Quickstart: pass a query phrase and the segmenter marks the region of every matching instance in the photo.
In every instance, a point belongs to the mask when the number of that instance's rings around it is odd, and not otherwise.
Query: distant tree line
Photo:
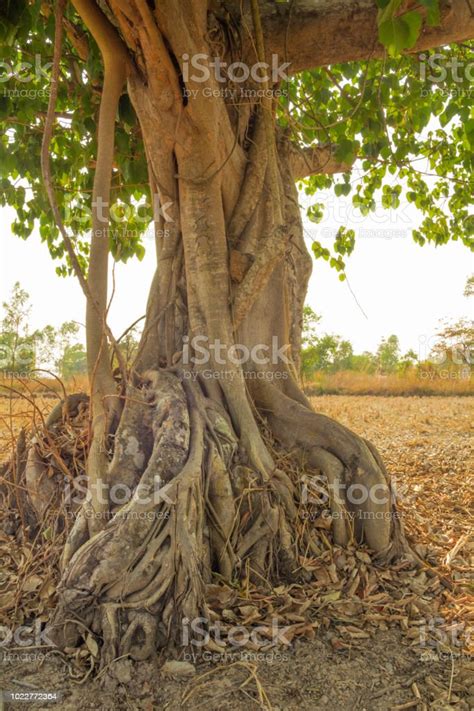
[[[67,321],[58,328],[48,325],[41,329],[30,331],[29,323],[31,307],[28,293],[16,281],[9,302],[3,302],[3,317],[0,323],[0,374],[24,377],[39,369],[51,370],[65,379],[87,372],[85,347],[78,341],[79,323],[72,321]]]
[[[474,360],[474,321],[463,319],[445,325],[436,335],[435,342],[428,352],[418,353],[411,349],[402,354],[398,336],[394,334],[390,335],[382,340],[374,353],[366,351],[360,354],[356,354],[350,341],[334,334],[319,333],[318,326],[321,319],[309,306],[305,306],[303,317],[303,337],[301,359],[301,368],[303,379],[308,380],[318,372],[331,373],[342,371],[350,371],[382,375],[398,374],[403,375],[411,372],[431,370],[435,374],[447,370],[466,373],[470,377],[470,367]],[[465,295],[470,296],[473,292],[473,278],[471,277],[466,287]]]
[[[35,374],[39,377],[48,375],[41,370],[48,370],[66,380],[87,373],[87,362],[85,345],[80,341],[81,324],[74,321],[66,321],[58,328],[48,325],[32,331],[30,327],[31,304],[29,295],[17,281],[13,287],[9,301],[2,303],[3,313],[0,323],[0,376],[27,377]],[[125,332],[120,340],[120,347],[126,363],[131,362],[138,347],[138,332],[136,327],[131,327]]]
[[[351,342],[338,335],[319,332],[320,318],[310,306],[305,306],[303,316],[303,336],[301,358],[301,373],[304,380],[310,380],[317,372],[330,373],[349,371],[381,375],[400,374],[420,370],[431,370],[435,373],[441,369],[459,370],[469,368],[474,358],[474,322],[465,318],[444,325],[429,353],[418,354],[412,349],[402,354],[398,337],[393,334],[383,339],[374,353],[367,351],[359,354],[355,353]],[[64,379],[87,373],[87,367],[85,346],[79,341],[80,325],[74,321],[66,321],[58,329],[50,325],[31,331],[29,325],[31,307],[29,295],[18,282],[14,285],[9,301],[3,303],[3,317],[0,322],[0,375],[28,376],[38,369],[48,369]],[[131,362],[137,350],[139,334],[136,326],[127,330],[120,339],[120,347],[126,362]],[[474,277],[469,278],[464,293],[466,297],[474,296]]]

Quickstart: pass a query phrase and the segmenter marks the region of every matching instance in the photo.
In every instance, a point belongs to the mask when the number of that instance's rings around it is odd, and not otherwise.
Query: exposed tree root
[[[334,543],[343,546],[364,539],[383,561],[408,550],[399,521],[394,515],[393,497],[385,503],[356,506],[347,499],[347,485],[378,486],[378,491],[390,494],[390,480],[374,447],[326,417],[312,412],[270,385],[255,384],[253,394],[275,438],[299,461],[299,466],[287,468],[274,450],[279,463],[266,479],[253,468],[234,431],[229,415],[220,403],[210,399],[198,383],[186,378],[184,373],[147,371],[139,385],[130,385],[109,468],[106,495],[107,522],[91,538],[87,518],[94,514],[88,497],[81,503],[63,552],[59,601],[51,621],[49,635],[61,648],[74,648],[90,633],[102,639],[101,664],[107,664],[124,653],[137,660],[147,658],[159,645],[180,650],[191,641],[188,629],[183,642],[183,630],[190,620],[201,619],[208,625],[211,617],[206,602],[206,588],[217,576],[233,585],[247,580],[268,592],[275,583],[287,580],[304,582],[312,577],[303,560],[322,553],[317,531],[310,525],[301,525],[301,512],[306,505],[303,482],[320,471],[327,482]],[[28,487],[37,515],[45,515],[58,501],[54,478],[48,478],[48,503],[38,497],[46,467],[38,452],[42,439],[30,444],[25,471],[40,472]],[[49,421],[50,431],[60,426],[59,410]],[[63,422],[69,416],[66,404],[59,409]],[[384,517],[365,516],[382,511]]]
[[[390,478],[376,449],[370,442],[361,438],[339,423],[325,416],[314,412],[283,394],[272,385],[264,381],[254,381],[252,391],[257,403],[266,416],[272,433],[285,447],[291,449],[311,469],[321,471],[328,480],[333,524],[334,541],[340,545],[345,545],[354,537],[360,544],[363,540],[376,552],[381,560],[389,560],[401,554],[414,556],[405,539],[400,519],[397,514],[395,498]]]
[[[305,248],[295,178],[314,172],[314,167],[292,160],[288,136],[275,133],[273,85],[265,79],[260,99],[238,102],[214,96],[218,83],[212,72],[203,82],[185,76],[183,59],[211,49],[215,25],[205,3],[172,0],[98,3],[94,0],[73,0],[73,4],[98,44],[104,63],[104,84],[99,115],[97,160],[92,199],[92,232],[87,284],[59,215],[52,187],[48,156],[59,77],[63,2],[58,3],[52,94],[43,149],[46,182],[55,217],[87,299],[87,343],[91,406],[82,440],[71,424],[72,398],[55,409],[42,430],[19,439],[16,455],[4,475],[11,487],[1,488],[32,537],[46,529],[65,538],[58,603],[48,633],[61,648],[72,648],[92,634],[101,640],[101,661],[104,666],[121,655],[144,660],[159,646],[181,649],[190,642],[188,621],[201,617],[210,625],[209,586],[222,579],[232,588],[253,586],[269,595],[279,581],[306,582],[331,546],[367,545],[383,563],[400,554],[411,555],[398,517],[389,477],[374,447],[341,425],[312,410],[296,382],[301,341],[303,303],[312,262]],[[117,348],[114,354],[121,364],[122,390],[118,395],[108,347],[116,342],[107,325],[110,186],[113,173],[115,118],[125,84],[136,113],[146,155],[154,208],[156,191],[163,206],[171,205],[169,219],[155,218],[158,265],[151,289],[144,331],[132,372],[127,373]],[[226,374],[204,382],[203,371],[185,371],[184,342],[198,336],[208,339],[207,368],[222,366]],[[308,486],[323,475],[322,506],[332,519],[325,537],[304,517]],[[252,0],[253,37],[245,26],[253,50],[239,58],[263,63],[272,44],[259,17],[262,3]],[[254,372],[274,343],[291,351],[283,364],[267,358],[270,373]],[[217,357],[216,345],[248,349],[249,361]],[[284,375],[279,389],[262,378],[244,383],[247,368],[256,375]],[[80,498],[79,479],[87,472],[87,496]],[[225,40],[221,55],[232,53],[232,43]],[[194,91],[193,101],[185,101],[183,89]],[[105,221],[101,218],[98,203],[105,207]],[[310,146],[312,159],[320,149]],[[72,453],[64,444],[74,440]],[[86,401],[77,401],[77,414]],[[70,528],[67,513],[75,519]],[[65,514],[53,516],[63,506]]]

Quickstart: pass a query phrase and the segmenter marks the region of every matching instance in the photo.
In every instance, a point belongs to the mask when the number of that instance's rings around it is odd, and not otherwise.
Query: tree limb
[[[41,164],[44,183],[55,221],[61,235],[75,275],[78,280],[87,302],[98,312],[99,308],[93,297],[75,251],[73,242],[68,234],[58,207],[52,182],[50,158],[50,145],[52,137],[55,117],[61,115],[54,112],[57,100],[63,30],[63,14],[66,0],[58,0],[55,13],[55,32],[53,66],[51,80],[51,89],[45,121],[41,150]],[[105,330],[115,351],[125,378],[125,366],[116,342],[107,324],[105,324]]]
[[[291,74],[314,67],[373,58],[383,57],[386,49],[378,42],[377,7],[375,0],[294,0],[290,3],[276,5],[268,0],[260,0],[260,9],[263,25],[267,59],[271,64],[271,54],[278,54],[279,64],[283,61],[291,62],[286,74]],[[415,52],[474,38],[474,15],[467,0],[440,0],[441,22],[439,26],[433,27],[424,26],[415,47],[410,51]],[[256,56],[251,37],[245,37],[244,51],[248,57]],[[240,0],[232,0],[233,10],[236,16],[240,15]]]
[[[299,147],[294,144],[290,144],[290,168],[293,178],[297,180],[316,174],[331,174],[348,172],[352,169],[352,165],[338,161],[334,156],[335,146],[329,145],[319,145],[303,148]]]

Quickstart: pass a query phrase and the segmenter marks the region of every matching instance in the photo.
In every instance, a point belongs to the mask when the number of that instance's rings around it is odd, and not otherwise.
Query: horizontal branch
[[[352,165],[337,160],[334,155],[335,147],[330,145],[322,145],[311,147],[301,148],[291,143],[289,157],[291,174],[295,180],[302,179],[317,174],[331,174],[347,172],[351,170]]]
[[[87,35],[70,20],[66,17],[63,17],[63,23],[68,39],[82,61],[87,61],[89,54],[89,45]],[[42,3],[40,12],[42,16],[48,19],[53,11],[53,7],[46,3]]]
[[[290,63],[287,73],[293,73],[314,67],[380,57],[384,56],[384,47],[378,42],[377,7],[375,0],[294,0],[290,3],[278,4],[268,0],[261,0],[261,12],[268,58],[274,53],[282,60]],[[474,15],[471,9],[474,5],[473,0],[440,0],[441,12],[441,24],[436,27],[424,26],[416,46],[411,51],[420,51],[474,38]],[[243,38],[246,44],[245,51],[249,57],[255,55],[251,40],[248,36]],[[232,0],[236,13],[240,4],[239,0]]]

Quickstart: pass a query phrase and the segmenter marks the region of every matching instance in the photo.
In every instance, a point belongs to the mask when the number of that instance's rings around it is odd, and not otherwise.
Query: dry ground
[[[306,391],[315,396],[323,394],[401,396],[426,396],[430,395],[459,396],[474,396],[474,378],[469,366],[463,367],[450,367],[436,369],[430,367],[409,370],[404,373],[386,374],[372,374],[350,370],[331,373],[321,371],[314,374],[305,384]]]
[[[64,695],[55,707],[67,710],[76,708],[101,709],[205,708],[209,710],[288,709],[417,709],[452,709],[463,711],[474,708],[474,663],[464,650],[452,655],[430,647],[420,650],[418,631],[394,616],[369,638],[356,634],[352,642],[341,645],[339,625],[322,623],[317,629],[315,639],[308,641],[298,639],[288,648],[271,650],[260,659],[252,657],[214,664],[200,662],[192,679],[166,677],[161,670],[163,660],[159,658],[132,668],[128,659],[117,670],[118,682],[87,679],[72,681],[65,661],[57,655],[50,656],[42,663],[37,659],[28,662],[6,661],[0,664],[0,688],[25,692],[33,689],[60,690]],[[474,548],[470,534],[472,527],[474,397],[416,397],[326,396],[312,398],[316,410],[337,418],[360,434],[370,438],[379,449],[397,483],[405,526],[419,543],[421,551],[451,582],[440,587],[438,614],[445,634],[473,624],[473,608],[468,586]],[[17,430],[33,406],[23,401],[0,400],[0,458],[8,449],[13,430]],[[36,418],[55,401],[35,402]],[[49,706],[34,704],[38,709]]]

